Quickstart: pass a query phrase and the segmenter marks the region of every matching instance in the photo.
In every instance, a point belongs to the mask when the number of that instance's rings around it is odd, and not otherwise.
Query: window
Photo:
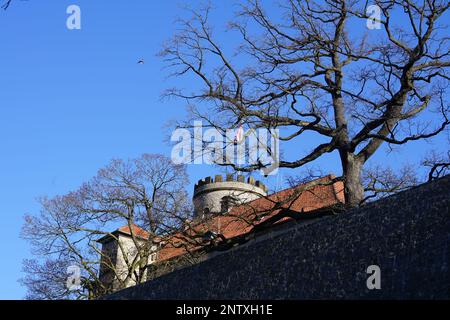
[[[157,258],[157,253],[152,253],[151,255],[150,253],[149,260],[149,264],[151,264],[155,262],[156,262]]]

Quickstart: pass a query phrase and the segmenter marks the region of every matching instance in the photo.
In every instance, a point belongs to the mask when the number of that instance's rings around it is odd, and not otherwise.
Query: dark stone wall
[[[225,253],[193,266],[178,270],[138,286],[126,289],[105,298],[110,299],[324,299],[365,299],[450,298],[450,272],[449,268],[450,254],[450,175],[441,179],[409,190],[367,205],[363,208],[324,218],[306,225],[298,224],[282,234]],[[381,290],[367,290],[366,281],[369,276],[366,272],[368,266],[375,264],[381,268]]]

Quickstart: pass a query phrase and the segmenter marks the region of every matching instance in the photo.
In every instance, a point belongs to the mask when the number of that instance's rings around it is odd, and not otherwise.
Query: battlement
[[[266,185],[260,181],[256,180],[252,177],[244,178],[246,177],[242,175],[228,174],[224,175],[226,176],[220,175],[215,175],[214,178],[210,176],[202,179],[198,180],[194,187],[194,194],[201,187],[212,184],[217,183],[222,183],[226,182],[250,184],[249,185],[262,189],[266,193],[268,190]]]

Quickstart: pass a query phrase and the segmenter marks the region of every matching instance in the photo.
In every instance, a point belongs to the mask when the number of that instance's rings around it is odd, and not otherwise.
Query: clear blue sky
[[[155,56],[162,44],[174,31],[174,20],[181,12],[180,1],[152,1],[146,0],[124,1],[90,0],[16,0],[8,10],[0,13],[0,212],[1,221],[0,246],[2,260],[0,264],[0,299],[21,299],[26,291],[16,282],[21,276],[22,260],[31,256],[28,244],[19,238],[24,213],[36,213],[40,210],[35,198],[44,195],[62,194],[74,189],[91,177],[112,158],[129,158],[145,153],[162,153],[170,156],[170,146],[164,142],[165,131],[163,126],[171,118],[182,117],[184,108],[183,101],[161,101],[160,96],[164,89],[174,84],[166,79],[161,60]],[[441,140],[434,144],[416,143],[388,156],[390,161],[396,164],[406,161],[416,161],[425,151],[446,143]],[[82,30],[71,30],[66,29],[66,7],[71,4],[80,5],[82,12]],[[193,165],[188,168],[192,182],[217,171],[214,167]],[[316,164],[327,172],[339,172],[335,155],[329,155]],[[233,10],[228,1],[215,1],[220,22],[231,16]],[[145,65],[135,63],[141,58],[145,59]],[[385,160],[384,154],[372,161]],[[298,150],[284,150],[288,153]]]

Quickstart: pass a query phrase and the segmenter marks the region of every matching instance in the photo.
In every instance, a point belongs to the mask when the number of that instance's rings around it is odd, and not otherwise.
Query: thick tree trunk
[[[347,153],[341,153],[341,158],[343,170],[344,179],[344,191],[346,206],[350,208],[356,207],[360,205],[364,198],[364,190],[361,179],[362,166],[363,164],[360,159],[356,158],[354,154],[345,152]]]

